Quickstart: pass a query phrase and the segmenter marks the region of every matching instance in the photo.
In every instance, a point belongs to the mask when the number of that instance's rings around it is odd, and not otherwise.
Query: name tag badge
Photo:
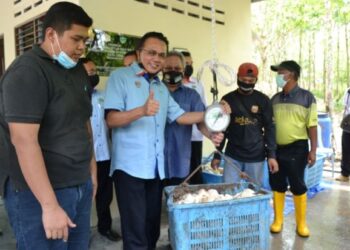
[[[256,105],[253,105],[251,108],[251,112],[254,113],[258,113],[259,109],[260,108]]]
[[[139,81],[135,81],[135,86],[138,88],[142,87],[141,86],[141,82]]]

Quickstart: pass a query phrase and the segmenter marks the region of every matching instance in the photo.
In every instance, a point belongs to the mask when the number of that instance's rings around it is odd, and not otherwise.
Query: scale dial
[[[205,124],[210,131],[215,132],[221,132],[225,131],[228,126],[230,122],[230,115],[225,113],[221,105],[217,103],[210,105],[205,112],[204,116],[204,120]]]

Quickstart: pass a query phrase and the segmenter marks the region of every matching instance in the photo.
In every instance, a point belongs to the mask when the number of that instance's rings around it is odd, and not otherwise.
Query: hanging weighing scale
[[[217,58],[215,25],[216,21],[215,12],[214,0],[211,0],[211,20],[212,28],[211,26],[212,40],[212,60],[207,60],[201,67],[198,72],[197,77],[199,81],[203,73],[204,68],[207,67],[210,69],[213,76],[213,85],[211,89],[211,93],[213,94],[213,104],[207,107],[204,116],[204,122],[208,129],[212,132],[224,132],[227,128],[230,122],[230,114],[225,113],[222,106],[218,102],[218,95],[217,80],[221,83],[227,86],[232,86],[236,81],[236,72],[227,65],[218,62]],[[219,70],[226,71],[226,76],[230,76],[228,78],[223,75]]]
[[[204,122],[207,128],[212,132],[221,132],[225,131],[228,126],[230,122],[230,115],[224,112],[222,105],[216,102],[215,103],[209,106],[206,110],[204,116]]]

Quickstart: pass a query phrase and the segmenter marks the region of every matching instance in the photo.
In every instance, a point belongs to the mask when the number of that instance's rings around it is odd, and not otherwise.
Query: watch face
[[[225,131],[229,124],[230,120],[230,115],[225,113],[224,112],[220,104],[214,104],[207,108],[207,109],[204,116],[204,121],[207,127],[210,131],[216,132],[220,132]]]

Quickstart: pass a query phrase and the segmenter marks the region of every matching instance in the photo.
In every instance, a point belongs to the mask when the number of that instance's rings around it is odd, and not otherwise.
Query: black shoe
[[[99,232],[102,236],[106,237],[108,240],[113,241],[115,242],[120,240],[121,238],[121,236],[117,233],[111,230],[110,230],[103,232]]]

